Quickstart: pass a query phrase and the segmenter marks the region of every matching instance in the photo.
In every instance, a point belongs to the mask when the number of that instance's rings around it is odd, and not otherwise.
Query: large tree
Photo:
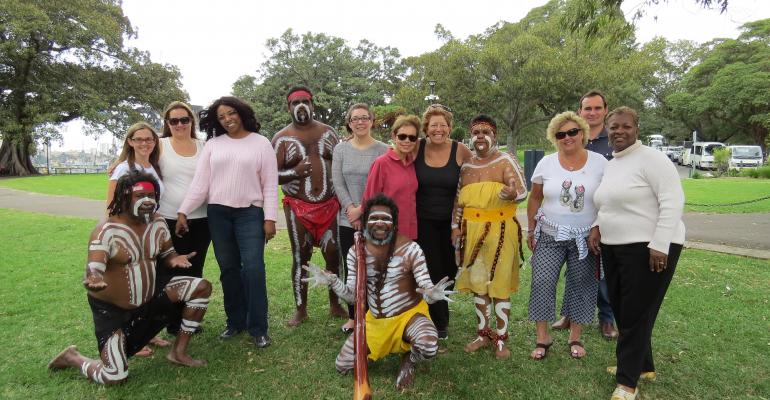
[[[720,39],[704,44],[698,53],[700,57],[697,64],[690,68],[683,77],[677,90],[666,97],[672,116],[678,118],[692,130],[697,130],[701,140],[741,142],[749,141],[766,149],[765,141],[770,130],[770,19],[747,23],[742,26],[742,34],[736,39]]]
[[[437,92],[443,103],[453,108],[458,116],[457,126],[465,126],[475,113],[483,112],[493,115],[498,121],[501,136],[506,136],[510,150],[517,143],[542,143],[544,139],[544,126],[557,112],[576,109],[579,97],[588,90],[598,88],[604,90],[614,105],[624,104],[639,107],[644,103],[645,97],[640,84],[654,72],[652,65],[635,48],[633,36],[628,36],[619,45],[602,38],[587,38],[563,27],[560,21],[568,5],[566,1],[553,0],[544,6],[531,10],[527,16],[517,23],[502,22],[490,28],[485,32],[462,41],[455,39],[439,26],[436,31],[446,42],[442,47],[432,52],[406,60],[411,71],[397,98],[397,102],[414,111],[421,111],[425,105],[418,93],[425,93],[426,81],[435,79]],[[611,24],[603,29],[615,29]]]
[[[123,13],[118,0],[79,0],[67,1],[23,0],[3,0],[0,4],[0,135],[2,142],[0,149],[0,175],[25,175],[37,173],[30,160],[30,151],[34,143],[36,127],[58,124],[81,118],[92,125],[120,134],[127,123],[148,115],[147,110],[160,111],[164,104],[173,99],[186,99],[186,94],[180,89],[179,72],[175,67],[152,63],[147,53],[124,47],[123,40],[136,34]]]
[[[266,134],[271,135],[290,122],[285,100],[286,91],[293,85],[306,85],[314,91],[315,118],[334,127],[341,127],[348,107],[353,103],[364,102],[374,105],[380,105],[393,96],[398,87],[404,69],[397,50],[389,47],[379,47],[363,39],[356,47],[349,46],[344,39],[323,34],[306,33],[298,36],[290,29],[277,38],[267,40],[267,58],[258,71],[256,76],[243,76],[236,81],[233,87],[234,95],[244,98],[253,105]]]

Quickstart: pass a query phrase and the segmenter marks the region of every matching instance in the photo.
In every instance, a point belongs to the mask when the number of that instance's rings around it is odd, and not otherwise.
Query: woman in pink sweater
[[[215,255],[221,271],[220,275],[228,326],[219,336],[223,339],[228,339],[246,330],[253,336],[255,345],[260,348],[268,347],[271,341],[268,335],[267,313],[268,309],[264,261],[264,244],[275,236],[276,228],[278,175],[276,157],[269,140],[258,133],[260,126],[251,107],[236,97],[222,97],[201,113],[200,130],[207,132],[207,141],[197,165],[195,176],[186,197],[179,209],[176,231],[179,235],[187,230],[187,215],[205,201],[208,201],[207,214]]]

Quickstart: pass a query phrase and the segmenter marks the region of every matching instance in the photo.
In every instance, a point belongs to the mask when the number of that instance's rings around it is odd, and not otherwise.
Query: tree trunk
[[[0,149],[0,176],[22,176],[35,175],[39,173],[33,165],[29,153],[29,140],[22,139],[19,144],[9,140],[4,140]]]

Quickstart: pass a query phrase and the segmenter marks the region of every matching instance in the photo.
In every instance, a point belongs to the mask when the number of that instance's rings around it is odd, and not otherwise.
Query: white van
[[[731,151],[731,158],[729,162],[729,169],[754,168],[762,166],[763,156],[760,146],[744,145],[734,145],[728,147]]]
[[[715,168],[714,161],[713,152],[718,149],[726,147],[723,143],[717,142],[697,142],[693,144],[690,160],[695,167],[701,169],[711,169]]]
[[[688,166],[688,168],[691,164],[691,154],[692,148],[686,148],[682,153],[681,157],[679,159],[679,164],[684,166]]]

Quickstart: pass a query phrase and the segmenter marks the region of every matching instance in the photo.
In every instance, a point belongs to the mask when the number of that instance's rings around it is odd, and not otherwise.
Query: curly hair
[[[639,119],[637,111],[629,107],[625,106],[621,106],[614,109],[607,114],[605,118],[605,122],[609,121],[610,117],[617,115],[631,115],[634,125],[638,128],[639,124]]]
[[[193,111],[191,107],[187,104],[183,102],[179,101],[173,101],[166,107],[163,113],[163,126],[162,133],[161,137],[171,137],[172,135],[170,126],[168,120],[170,117],[170,112],[176,109],[184,109],[191,121],[191,130],[190,132],[192,140],[196,138],[195,116]]]
[[[573,111],[567,111],[556,115],[550,121],[546,131],[547,139],[557,148],[557,141],[555,135],[560,128],[566,123],[570,121],[575,122],[579,127],[583,133],[582,140],[583,146],[587,145],[590,128],[587,122]]]
[[[206,132],[208,140],[227,133],[226,129],[219,123],[217,111],[219,107],[223,105],[234,108],[238,114],[245,130],[250,132],[259,133],[261,125],[257,120],[254,111],[250,105],[238,98],[230,96],[223,96],[216,100],[206,109],[201,111],[199,115],[199,124],[200,130]]]
[[[470,123],[470,128],[472,129],[474,125],[478,124],[479,123],[484,123],[488,124],[493,128],[495,136],[497,136],[497,126],[495,121],[491,116],[484,114],[479,114],[472,119]]]
[[[113,216],[121,214],[131,209],[131,199],[133,191],[133,187],[136,183],[144,181],[150,182],[154,186],[155,192],[155,201],[159,203],[160,193],[160,187],[158,182],[153,175],[142,171],[133,170],[118,179],[113,195],[113,200],[108,206],[109,216]]]
[[[449,108],[440,104],[433,104],[428,106],[422,116],[422,132],[427,134],[428,127],[431,117],[440,116],[444,118],[449,127],[451,132],[453,125],[453,115]],[[418,127],[418,131],[420,130]]]

